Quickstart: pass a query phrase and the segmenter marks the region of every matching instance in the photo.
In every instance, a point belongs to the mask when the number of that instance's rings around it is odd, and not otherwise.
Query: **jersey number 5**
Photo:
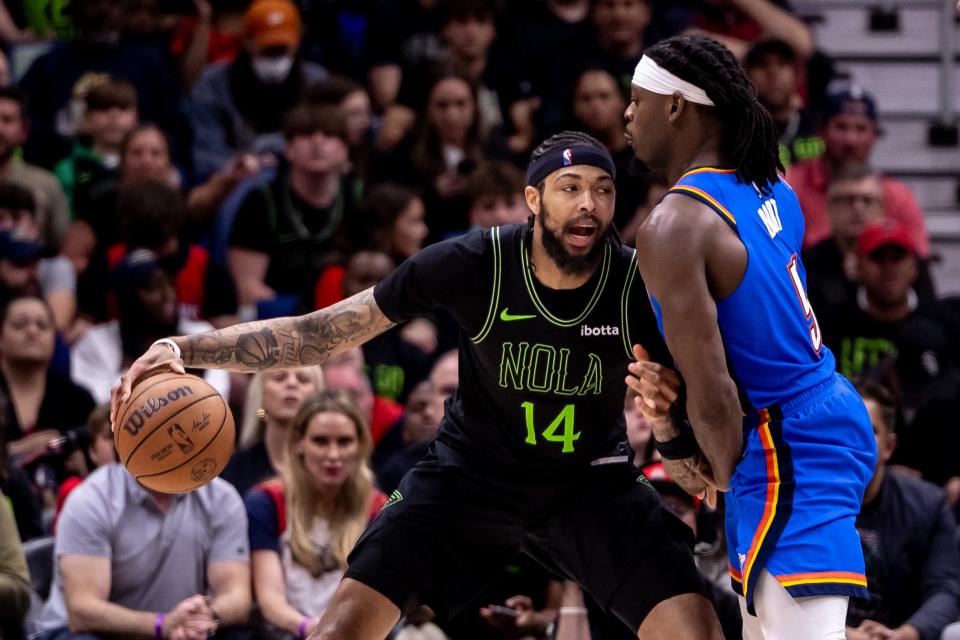
[[[567,404],[541,434],[544,440],[551,442],[559,442],[563,444],[561,453],[570,453],[574,451],[574,442],[580,438],[580,432],[574,431],[575,405]],[[526,401],[521,404],[524,410],[527,435],[525,442],[531,445],[537,446],[537,435],[534,420],[534,403]],[[562,427],[562,433],[558,435],[557,431]]]
[[[788,271],[796,294],[801,304],[806,320],[809,324],[809,333],[812,345],[815,353],[819,354],[822,346],[822,335],[814,311],[803,286],[799,272],[798,256],[794,253],[787,266]]]

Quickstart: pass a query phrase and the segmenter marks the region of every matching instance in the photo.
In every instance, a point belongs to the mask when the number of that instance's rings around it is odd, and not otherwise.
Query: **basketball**
[[[222,471],[232,454],[235,440],[235,426],[231,412],[221,395],[203,379],[196,376],[164,372],[141,380],[132,388],[130,398],[118,409],[114,438],[120,460],[135,479],[146,488],[168,494],[185,493],[205,485]]]

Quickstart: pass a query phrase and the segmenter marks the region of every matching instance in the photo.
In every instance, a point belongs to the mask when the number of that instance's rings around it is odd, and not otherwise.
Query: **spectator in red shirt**
[[[793,164],[787,172],[787,180],[798,196],[806,222],[804,248],[809,247],[829,237],[831,233],[829,218],[827,214],[827,193],[830,181],[845,165],[852,163],[867,163],[879,132],[875,102],[871,95],[856,87],[828,96],[821,135],[825,143],[825,151],[819,158]],[[924,258],[929,256],[929,242],[922,212],[912,192],[906,184],[888,177],[883,177],[884,217],[905,226],[919,255]]]

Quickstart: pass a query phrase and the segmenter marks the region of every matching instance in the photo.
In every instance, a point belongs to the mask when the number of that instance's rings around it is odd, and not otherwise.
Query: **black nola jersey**
[[[428,247],[402,265],[375,288],[375,297],[382,311],[393,321],[401,322],[443,307],[457,319],[461,328],[458,391],[448,400],[438,439],[468,458],[509,473],[529,474],[562,473],[612,455],[625,436],[623,412],[628,362],[632,361],[631,344],[640,343],[658,360],[668,361],[636,263],[635,251],[611,241],[605,248],[601,262],[589,281],[575,290],[550,290],[538,282],[530,268],[528,244],[533,237],[522,224],[469,233]]]

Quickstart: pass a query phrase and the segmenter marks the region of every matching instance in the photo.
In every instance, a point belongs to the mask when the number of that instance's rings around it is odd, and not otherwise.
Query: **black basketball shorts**
[[[575,482],[505,482],[496,474],[465,465],[443,443],[434,443],[425,457],[403,479],[397,491],[361,537],[350,557],[346,577],[362,582],[392,600],[404,614],[421,603],[429,606],[442,616],[456,614],[497,578],[519,549],[554,573],[578,583],[607,611],[636,631],[647,614],[660,602],[683,593],[705,593],[704,582],[694,564],[692,555],[693,535],[689,528],[661,507],[659,497],[630,463],[597,466],[578,476]]]

